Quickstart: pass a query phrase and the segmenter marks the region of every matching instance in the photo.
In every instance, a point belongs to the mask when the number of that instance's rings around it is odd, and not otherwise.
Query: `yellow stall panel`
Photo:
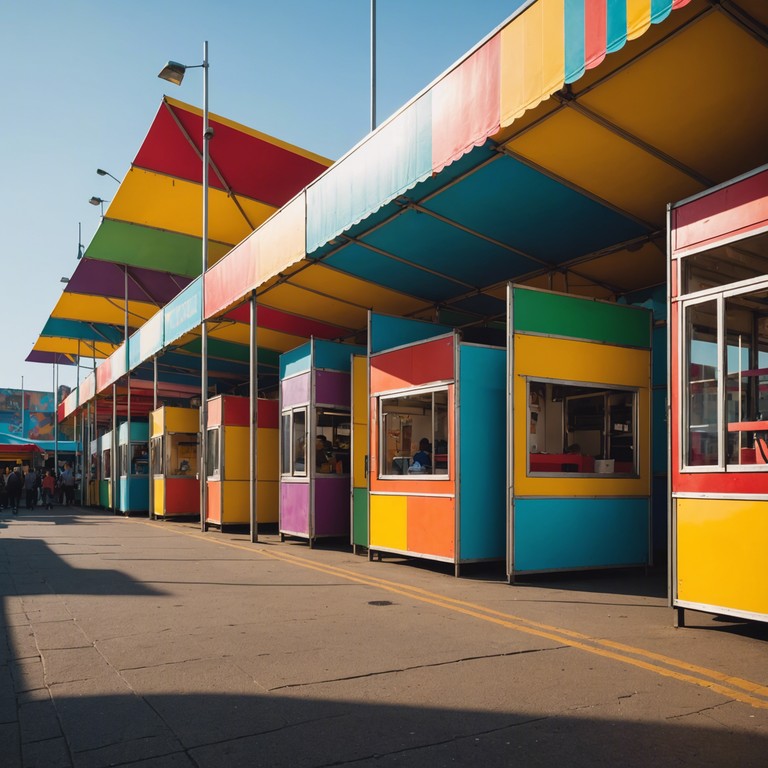
[[[674,600],[713,608],[760,615],[763,620],[768,619],[768,501],[721,499],[677,499],[676,504],[676,579]]]
[[[365,460],[368,453],[368,357],[361,355],[355,355],[352,359],[352,405],[353,427],[353,445],[354,453],[352,459],[352,485],[356,488],[363,488],[367,486],[367,480],[365,472]]]
[[[237,481],[248,480],[250,476],[250,428],[241,426],[224,426],[222,430],[224,443],[223,450],[223,470],[222,477],[227,481]]]
[[[277,482],[279,478],[279,445],[278,443],[279,433],[278,429],[264,428],[257,429],[257,478],[260,483],[264,481],[272,481]]]
[[[370,499],[370,549],[381,548],[404,552],[408,550],[407,531],[407,496],[394,496],[372,495]]]
[[[222,525],[247,525],[250,521],[249,481],[226,481],[221,483],[222,489]]]
[[[164,516],[165,494],[165,481],[163,477],[153,478],[153,511],[156,516]]]

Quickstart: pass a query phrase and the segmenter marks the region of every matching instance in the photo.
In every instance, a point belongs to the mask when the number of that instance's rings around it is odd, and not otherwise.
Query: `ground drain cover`
[[[392,605],[394,604],[390,601],[386,600],[376,600],[372,601],[369,601],[368,604],[374,606],[387,606]]]

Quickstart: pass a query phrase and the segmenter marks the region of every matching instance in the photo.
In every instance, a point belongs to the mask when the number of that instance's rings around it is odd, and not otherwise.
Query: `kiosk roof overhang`
[[[206,272],[204,317],[217,319],[256,293],[260,313],[279,312],[305,324],[322,323],[344,330],[338,338],[352,337],[366,329],[368,310],[435,319],[461,327],[492,324],[504,315],[505,284],[510,281],[614,300],[665,283],[667,205],[765,162],[768,102],[759,98],[768,61],[768,6],[759,0],[711,4],[708,0],[641,2],[602,5],[602,15],[593,13],[598,5],[539,0],[528,5],[279,210]]]

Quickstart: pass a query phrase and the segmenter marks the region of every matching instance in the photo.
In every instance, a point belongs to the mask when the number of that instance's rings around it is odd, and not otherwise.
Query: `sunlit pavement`
[[[664,573],[633,571],[573,574],[531,578],[523,585],[507,585],[500,566],[474,566],[459,580],[440,564],[393,558],[373,563],[337,541],[315,547],[269,534],[253,545],[245,533],[200,532],[198,524],[132,519],[62,507],[0,514],[0,591],[3,601],[0,653],[0,766],[19,766],[292,766],[370,765],[397,766],[767,766],[768,756],[768,626],[687,613],[688,628],[673,629]]]

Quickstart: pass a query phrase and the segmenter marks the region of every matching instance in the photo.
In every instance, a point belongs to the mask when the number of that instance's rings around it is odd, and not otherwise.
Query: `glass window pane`
[[[131,469],[130,474],[135,475],[146,475],[148,471],[148,449],[146,443],[132,443]]]
[[[726,360],[726,463],[732,465],[768,464],[768,432],[763,428],[768,416],[768,306],[768,291],[762,290],[727,298],[725,302],[725,329],[727,349]]]
[[[637,391],[576,384],[565,384],[542,381],[530,381],[528,388],[528,445],[530,473],[576,473],[612,476],[617,474],[628,475],[637,474]]]
[[[687,367],[687,380],[685,389],[688,400],[687,421],[686,464],[690,466],[716,466],[718,462],[718,394],[719,362],[717,339],[717,305],[715,300],[687,307],[686,311],[685,328]]]
[[[306,458],[307,426],[306,409],[293,411],[292,418],[292,436],[293,460],[292,475],[306,475],[307,471]]]
[[[331,409],[318,409],[316,414],[315,463],[316,472],[323,474],[350,474],[350,442],[351,438],[350,411]]]
[[[151,439],[152,453],[152,475],[160,475],[163,473],[164,459],[163,436],[156,436]]]
[[[449,460],[448,403],[448,392],[446,388],[432,392],[418,392],[379,399],[380,447],[379,474],[385,476],[399,476],[448,475]]]
[[[220,429],[217,427],[212,429],[207,429],[207,444],[206,448],[207,452],[207,465],[206,469],[208,477],[213,478],[219,478],[220,474],[220,452],[219,447],[220,433]]]
[[[102,463],[103,467],[102,478],[105,479],[111,479],[111,449],[107,449],[103,451],[102,458]]]
[[[293,438],[291,427],[291,412],[282,413],[281,422],[281,474],[290,474],[291,470],[291,449]]]
[[[196,475],[198,466],[198,444],[197,435],[193,433],[169,433],[167,437],[168,456],[167,457],[167,476],[193,477]]]

